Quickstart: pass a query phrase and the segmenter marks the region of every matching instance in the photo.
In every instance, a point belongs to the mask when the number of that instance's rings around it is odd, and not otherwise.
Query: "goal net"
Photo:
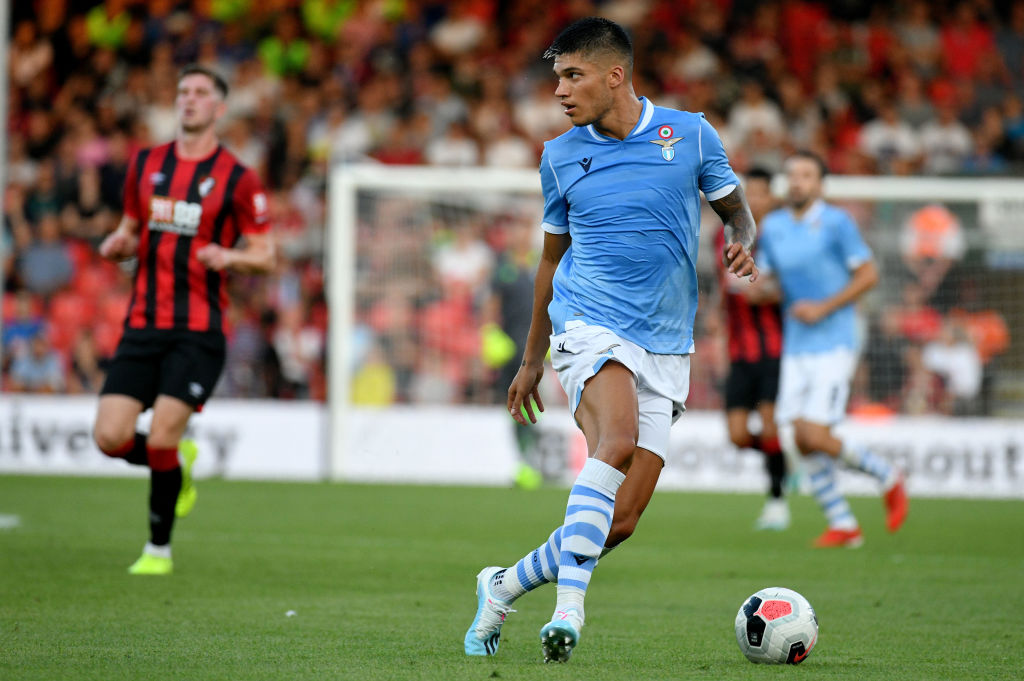
[[[532,303],[532,280],[542,239],[540,182],[536,171],[355,165],[337,167],[331,173],[328,284],[330,311],[329,391],[332,461],[337,473],[354,448],[349,425],[352,414],[364,409],[399,408],[421,415],[444,405],[495,405],[504,402],[508,382],[520,360],[522,339]],[[875,254],[881,275],[880,285],[860,303],[861,359],[851,399],[851,412],[867,414],[1021,417],[1024,408],[1024,181],[995,179],[832,177],[826,182],[826,198],[850,211]],[[720,223],[705,205],[699,262],[701,301],[695,332],[697,355],[692,365],[690,410],[720,410],[723,384],[728,366],[712,245]],[[556,406],[562,397],[553,379],[543,389]],[[784,177],[773,184],[778,196],[784,192]]]

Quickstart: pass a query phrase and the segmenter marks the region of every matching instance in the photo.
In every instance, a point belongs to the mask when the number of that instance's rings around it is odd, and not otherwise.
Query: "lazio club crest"
[[[674,144],[685,138],[682,137],[673,137],[674,132],[672,127],[667,125],[663,125],[658,128],[658,133],[659,139],[655,140],[648,140],[652,143],[661,146],[661,154],[664,160],[669,162],[673,160],[675,156]]]

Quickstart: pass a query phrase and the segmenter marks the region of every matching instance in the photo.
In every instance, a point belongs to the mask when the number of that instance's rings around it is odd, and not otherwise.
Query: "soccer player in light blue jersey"
[[[693,351],[693,324],[698,301],[696,269],[701,191],[724,222],[727,243],[723,257],[732,276],[756,278],[757,269],[749,253],[757,231],[741,188],[729,164],[719,136],[702,115],[659,107],[634,93],[631,82],[633,48],[623,28],[605,19],[586,17],[565,28],[547,51],[559,84],[555,92],[574,128],[545,144],[540,170],[545,203],[543,252],[535,279],[532,322],[521,366],[509,390],[507,406],[517,422],[536,421],[534,407],[544,410],[538,391],[547,348],[588,446],[589,457],[572,487],[563,523],[538,547],[509,568],[487,567],[477,577],[478,611],[464,639],[468,655],[495,654],[503,621],[517,597],[547,582],[557,582],[555,613],[539,632],[545,661],[566,662],[578,642],[584,621],[584,597],[599,557],[631,535],[655,488],[668,448],[670,426],[682,413],[689,386],[689,356]]]
[[[811,490],[826,515],[829,527],[814,543],[820,547],[856,547],[864,541],[857,521],[836,484],[833,459],[877,478],[884,493],[888,529],[894,533],[902,525],[908,509],[902,474],[868,449],[840,440],[832,432],[832,427],[843,418],[857,359],[857,334],[854,302],[875,285],[879,277],[871,255],[852,218],[844,211],[821,200],[826,167],[821,159],[809,152],[797,152],[785,162],[788,185],[787,206],[769,214],[762,222],[757,259],[759,268],[766,275],[761,287],[773,279],[781,292],[784,315],[780,385],[775,414],[780,442],[787,457],[799,461],[802,455]]]

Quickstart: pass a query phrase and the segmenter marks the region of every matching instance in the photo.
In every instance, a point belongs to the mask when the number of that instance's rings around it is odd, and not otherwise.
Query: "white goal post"
[[[349,439],[352,411],[349,396],[353,375],[350,359],[354,355],[353,332],[355,325],[357,280],[357,235],[360,231],[360,195],[397,195],[414,197],[442,197],[450,194],[473,195],[477,197],[504,194],[535,202],[539,216],[542,199],[537,170],[370,165],[338,165],[331,170],[328,189],[327,253],[325,267],[329,313],[328,370],[329,469],[332,479],[346,478],[346,460],[354,445]],[[971,236],[984,239],[989,250],[1015,254],[1024,264],[1024,180],[1007,178],[966,179],[950,178],[829,176],[826,182],[827,199],[839,201],[975,204],[978,208],[980,228]],[[776,177],[772,187],[778,195],[784,191],[784,177]],[[1024,361],[1014,362],[1012,369],[1024,375]],[[1024,319],[1024,302],[1020,306]]]

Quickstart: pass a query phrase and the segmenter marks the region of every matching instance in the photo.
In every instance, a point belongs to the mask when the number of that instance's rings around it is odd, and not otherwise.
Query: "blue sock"
[[[591,458],[587,460],[570,492],[562,534],[561,549],[559,561],[556,611],[577,610],[583,620],[583,602],[593,571],[602,552],[610,529],[613,516],[615,496],[625,476],[618,470],[599,460]]]
[[[890,464],[884,459],[863,446],[851,445],[844,443],[840,453],[840,460],[855,469],[871,475],[883,483],[887,482],[893,474],[893,470]]]
[[[805,465],[812,494],[821,507],[827,519],[829,528],[836,529],[852,530],[858,528],[858,523],[846,499],[840,492],[836,483],[835,474],[835,467],[831,458],[825,454],[815,454],[805,457]]]

